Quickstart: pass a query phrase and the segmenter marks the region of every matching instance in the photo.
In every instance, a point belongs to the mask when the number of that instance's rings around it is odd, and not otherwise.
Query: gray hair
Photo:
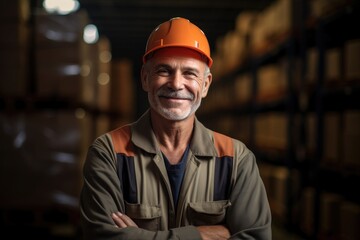
[[[211,73],[210,69],[208,65],[206,65],[205,68],[204,74],[204,78],[208,77],[209,73],[210,75]]]

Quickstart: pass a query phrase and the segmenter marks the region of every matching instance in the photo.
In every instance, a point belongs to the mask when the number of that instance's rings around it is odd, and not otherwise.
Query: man
[[[204,33],[187,19],[181,18],[174,18],[159,25],[151,34],[148,40],[141,73],[142,88],[147,92],[150,108],[137,122],[114,130],[96,139],[89,149],[84,168],[84,183],[80,202],[83,231],[85,239],[223,239],[271,239],[271,215],[265,190],[261,180],[253,153],[241,142],[205,128],[196,118],[195,113],[200,105],[202,98],[206,96],[212,80],[210,69],[212,62],[209,45]]]

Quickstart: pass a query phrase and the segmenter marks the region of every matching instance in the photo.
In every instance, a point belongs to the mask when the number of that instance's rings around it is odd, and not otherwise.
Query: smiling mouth
[[[166,96],[160,96],[158,97],[163,98],[171,100],[192,100],[189,98],[178,97]]]
[[[167,99],[182,100],[191,100],[189,101],[193,100],[193,96],[191,94],[179,93],[160,93],[158,96],[158,97]]]
[[[172,108],[176,108],[181,107],[188,104],[191,100],[189,98],[185,98],[165,96],[159,96],[160,101],[161,101],[163,106],[165,107]]]

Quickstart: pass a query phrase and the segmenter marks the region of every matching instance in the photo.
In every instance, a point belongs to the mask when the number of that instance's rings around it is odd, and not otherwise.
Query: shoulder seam
[[[233,157],[234,155],[234,143],[232,138],[228,136],[221,134],[217,132],[213,131],[214,143],[214,145],[219,157],[230,156],[228,157]]]
[[[131,129],[130,125],[126,125],[126,126],[121,127],[114,130],[110,132],[110,134],[115,152],[118,153],[123,154],[127,156],[133,156],[135,155],[133,149],[131,141]]]

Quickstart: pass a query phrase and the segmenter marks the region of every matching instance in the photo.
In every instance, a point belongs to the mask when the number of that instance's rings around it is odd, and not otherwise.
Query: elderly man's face
[[[142,85],[144,90],[148,93],[148,97],[151,108],[168,120],[182,120],[192,116],[201,104],[201,99],[206,96],[212,79],[211,73],[205,74],[208,69],[205,63],[201,59],[200,55],[191,50],[174,51],[165,48],[157,51],[151,59],[147,62],[142,71]]]

